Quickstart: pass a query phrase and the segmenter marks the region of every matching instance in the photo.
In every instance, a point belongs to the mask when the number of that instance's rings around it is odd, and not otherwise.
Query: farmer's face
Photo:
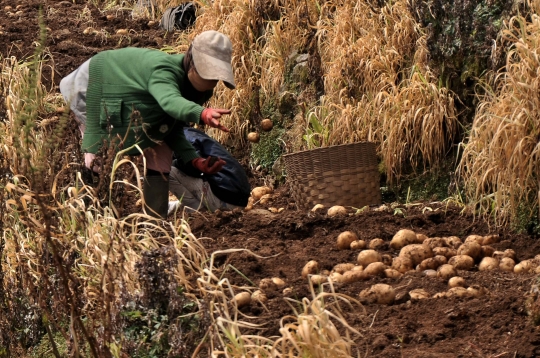
[[[208,80],[204,79],[199,75],[194,66],[192,66],[189,71],[188,74],[188,78],[191,83],[196,90],[200,92],[203,92],[211,90],[215,88],[218,82],[218,80]]]

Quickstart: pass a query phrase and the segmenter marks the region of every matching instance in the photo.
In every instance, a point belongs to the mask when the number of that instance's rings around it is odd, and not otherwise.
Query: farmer
[[[167,214],[169,186],[168,178],[172,165],[173,151],[179,163],[190,164],[203,173],[212,173],[225,164],[219,161],[212,164],[199,156],[184,134],[183,128],[188,122],[199,123],[228,132],[227,128],[220,123],[221,116],[231,112],[226,109],[203,108],[202,105],[210,99],[220,79],[230,90],[235,88],[233,71],[231,65],[232,45],[227,35],[214,31],[206,31],[195,37],[186,54],[171,55],[157,50],[136,48],[127,48],[104,51],[94,56],[60,82],[60,91],[74,113],[83,136],[82,147],[86,169],[98,174],[100,170],[96,156],[99,151],[114,146],[115,151],[124,150],[126,155],[139,155],[141,150],[146,162],[146,172],[143,188],[144,200],[151,216],[165,218]]]
[[[235,208],[244,208],[247,204],[251,189],[246,173],[240,163],[222,146],[215,140],[203,132],[193,128],[185,127],[184,132],[185,136],[197,151],[199,155],[207,160],[216,160],[216,164],[208,172],[202,172],[191,162],[186,162],[174,158],[170,174],[170,191],[181,200],[169,202],[169,214],[185,207],[195,210],[203,210],[214,211],[218,209],[223,210],[231,210]]]

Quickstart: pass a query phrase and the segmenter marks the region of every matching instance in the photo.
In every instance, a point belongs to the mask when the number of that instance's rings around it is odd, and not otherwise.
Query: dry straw
[[[521,215],[521,220],[527,220],[537,214],[540,187],[538,182],[540,151],[539,142],[540,134],[538,109],[540,105],[540,82],[538,76],[540,43],[538,40],[540,33],[539,1],[532,4],[533,11],[528,17],[520,16],[514,17],[504,25],[503,39],[512,49],[508,52],[506,65],[499,73],[490,75],[484,84],[485,95],[481,98],[468,141],[463,147],[463,153],[459,168],[464,184],[468,200],[478,209],[476,213],[491,215],[496,223],[502,225],[512,222],[516,223]]]
[[[389,181],[395,181],[412,166],[413,170],[437,167],[445,157],[459,129],[454,103],[454,95],[440,84],[427,65],[427,49],[422,31],[413,19],[405,1],[396,1],[377,10],[365,2],[344,2],[339,4],[332,19],[327,19],[319,28],[319,44],[326,73],[325,80],[326,97],[323,105],[330,109],[322,124],[330,133],[326,145],[338,144],[366,140],[377,142]]]

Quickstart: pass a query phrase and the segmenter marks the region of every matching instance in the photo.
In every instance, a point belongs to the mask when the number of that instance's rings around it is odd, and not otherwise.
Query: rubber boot
[[[169,184],[168,180],[169,174],[147,175],[144,180],[143,189],[144,200],[146,204],[146,213],[157,218],[166,219],[168,212]]]

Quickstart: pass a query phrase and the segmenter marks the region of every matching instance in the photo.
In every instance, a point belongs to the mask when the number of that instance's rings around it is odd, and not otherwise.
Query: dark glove
[[[219,120],[223,114],[231,114],[230,110],[224,109],[219,109],[207,108],[202,111],[201,115],[201,119],[204,124],[210,126],[208,127],[217,128],[225,132],[229,132],[229,129],[221,124]]]
[[[209,157],[206,159],[200,158],[196,158],[191,161],[192,165],[197,169],[203,173],[208,174],[215,174],[219,172],[223,168],[226,163],[223,159],[216,157]]]

